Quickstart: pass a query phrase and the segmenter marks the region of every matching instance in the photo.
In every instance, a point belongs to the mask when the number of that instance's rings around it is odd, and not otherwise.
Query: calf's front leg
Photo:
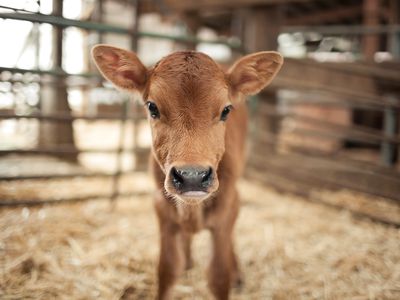
[[[161,239],[160,256],[158,270],[158,296],[157,298],[161,300],[172,299],[172,288],[177,279],[184,269],[185,260],[184,253],[182,248],[181,235],[180,231],[177,225],[169,224],[160,227]]]
[[[216,228],[211,231],[213,244],[213,253],[209,269],[209,286],[216,299],[220,300],[224,300],[228,299],[232,281],[233,281],[237,274],[237,265],[233,250],[233,246],[231,234],[232,232],[232,228]]]
[[[239,199],[236,189],[227,189],[221,188],[220,196],[224,198],[221,198],[214,200],[219,204],[212,213],[210,220],[209,227],[212,236],[213,252],[209,270],[209,286],[214,296],[219,300],[224,300],[229,298],[229,293],[231,286],[236,285],[241,281],[237,258],[235,254],[232,235],[233,235],[233,230],[239,211]],[[230,187],[234,184],[228,184],[226,186]]]
[[[160,235],[160,252],[158,270],[158,290],[157,299],[163,300],[172,299],[172,292],[173,286],[180,274],[183,272],[185,264],[185,257],[184,250],[182,246],[182,232],[180,226],[173,220],[174,210],[173,206],[165,199],[161,192],[155,197],[155,207],[159,223]]]

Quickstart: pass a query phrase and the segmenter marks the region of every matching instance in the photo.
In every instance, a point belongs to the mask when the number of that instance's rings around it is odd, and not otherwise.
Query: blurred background
[[[0,242],[4,279],[7,284],[0,292],[17,298],[32,294],[38,297],[59,296],[73,286],[73,297],[142,299],[154,294],[153,264],[157,255],[147,251],[150,244],[156,250],[154,219],[150,220],[152,183],[146,174],[151,138],[142,103],[130,95],[117,91],[100,76],[90,57],[90,49],[100,42],[135,51],[146,65],[150,66],[173,51],[192,49],[204,52],[226,67],[244,54],[265,50],[277,50],[285,56],[285,64],[271,86],[249,101],[250,120],[248,165],[240,188],[244,197],[244,214],[251,217],[239,222],[239,230],[248,240],[238,238],[239,250],[253,244],[269,249],[264,256],[251,252],[247,253],[244,265],[253,276],[252,284],[235,297],[242,299],[287,299],[291,298],[360,299],[398,299],[400,295],[399,237],[400,211],[400,1],[394,0],[106,0],[0,0],[0,206],[0,227],[4,229]],[[182,299],[207,299],[206,289],[195,270],[186,277],[178,292]],[[136,225],[142,223],[147,239],[127,261],[115,262],[120,245],[129,240],[128,247],[143,239],[143,233]],[[87,270],[85,281],[76,268],[82,267],[86,251],[93,262]],[[293,235],[303,245],[286,244],[284,237]],[[106,253],[90,253],[90,247],[112,249]],[[101,247],[98,236],[110,236],[114,238]],[[332,259],[314,257],[315,251],[331,254]],[[110,260],[101,273],[94,262],[105,261]],[[121,265],[130,267],[119,272],[126,275],[125,281],[116,276]],[[353,246],[357,254],[348,261],[344,258]],[[300,248],[305,249],[303,260],[293,258]],[[55,222],[59,222],[59,231],[47,228]],[[360,257],[358,247],[369,240]],[[72,273],[66,284],[60,277]],[[253,263],[256,258],[270,267]],[[315,268],[304,266],[312,260]],[[107,210],[109,200],[114,210]],[[322,242],[307,239],[314,236]]]

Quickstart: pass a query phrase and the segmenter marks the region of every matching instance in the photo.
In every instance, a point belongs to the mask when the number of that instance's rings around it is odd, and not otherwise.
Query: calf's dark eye
[[[225,121],[227,118],[233,107],[232,105],[227,105],[229,106],[226,106],[223,110],[221,114],[220,120],[223,121]]]
[[[161,116],[160,115],[159,111],[155,103],[149,101],[145,103],[147,104],[146,105],[149,111],[150,115],[153,119],[157,119]]]

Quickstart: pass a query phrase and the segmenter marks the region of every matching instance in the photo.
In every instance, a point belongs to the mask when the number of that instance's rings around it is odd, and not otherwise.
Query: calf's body
[[[240,277],[237,260],[234,251],[232,236],[233,227],[239,210],[239,200],[236,188],[236,182],[243,168],[245,152],[245,136],[247,128],[247,116],[245,104],[240,103],[227,122],[225,141],[226,149],[218,167],[219,190],[202,205],[186,205],[182,203],[177,203],[172,199],[165,195],[164,188],[165,175],[153,157],[151,163],[158,190],[155,200],[155,205],[159,221],[161,237],[161,244],[159,268],[160,298],[167,297],[171,292],[172,285],[185,268],[190,268],[192,263],[190,252],[190,246],[192,235],[203,229],[211,230],[213,246],[213,252],[208,274],[209,285],[217,299],[227,299],[231,285],[240,283]]]
[[[236,188],[236,182],[242,171],[244,163],[247,122],[246,106],[244,102],[245,96],[257,93],[269,83],[281,67],[283,60],[277,52],[261,52],[246,56],[234,64],[228,72],[224,72],[211,58],[204,54],[191,51],[174,53],[164,58],[151,69],[145,68],[135,54],[125,50],[100,44],[93,49],[93,56],[102,74],[117,86],[128,91],[140,93],[147,108],[152,134],[152,155],[151,164],[157,188],[155,204],[160,230],[160,255],[158,271],[158,299],[172,299],[172,287],[180,274],[191,266],[190,245],[193,234],[203,229],[210,230],[212,238],[212,254],[208,275],[209,286],[216,299],[228,299],[231,286],[241,280],[233,244],[232,233],[239,209],[239,200]]]

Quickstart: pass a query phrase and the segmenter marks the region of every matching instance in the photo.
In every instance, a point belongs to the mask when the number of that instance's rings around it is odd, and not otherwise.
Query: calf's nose
[[[212,169],[211,167],[189,166],[185,166],[183,167],[175,167],[171,168],[171,180],[173,185],[179,192],[183,193],[193,191],[207,191],[207,189],[211,184],[213,180]]]

